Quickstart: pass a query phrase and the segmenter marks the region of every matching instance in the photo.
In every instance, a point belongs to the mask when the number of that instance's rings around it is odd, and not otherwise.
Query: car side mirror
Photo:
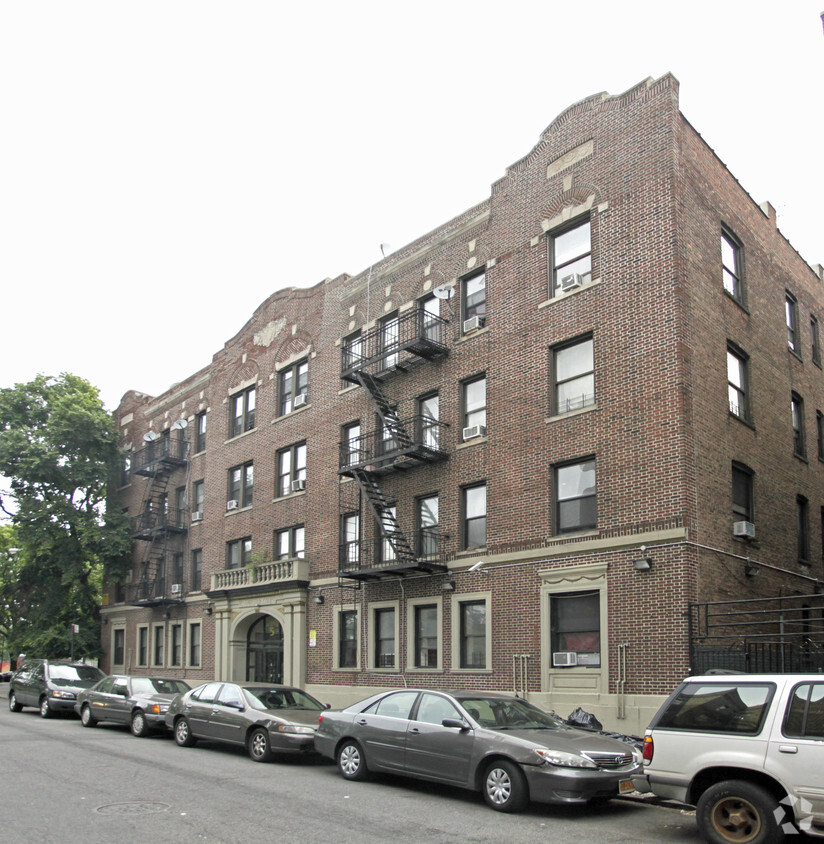
[[[466,724],[463,720],[459,719],[450,718],[442,719],[442,726],[449,728],[459,729],[461,731],[467,731],[470,729],[468,724]]]
[[[323,705],[324,709],[327,710],[331,709],[331,704],[327,703],[326,703],[324,704]]]

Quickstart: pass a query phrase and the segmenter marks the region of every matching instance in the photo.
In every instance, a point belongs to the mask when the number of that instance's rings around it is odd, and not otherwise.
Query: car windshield
[[[84,686],[98,681],[105,675],[97,668],[93,666],[77,665],[57,665],[53,664],[49,666],[49,678],[55,685],[68,686]]]
[[[189,690],[190,686],[186,683],[182,681],[173,679],[142,677],[135,677],[132,681],[132,689],[134,694],[153,694],[157,693],[168,694],[174,694],[183,693]]]
[[[296,689],[273,689],[262,687],[244,687],[244,690],[249,698],[252,706],[257,709],[278,709],[318,711],[325,708],[322,704],[303,691]]]
[[[493,730],[528,729],[567,729],[562,719],[541,710],[526,701],[519,699],[506,699],[494,697],[473,696],[457,698],[464,708],[482,727]]]

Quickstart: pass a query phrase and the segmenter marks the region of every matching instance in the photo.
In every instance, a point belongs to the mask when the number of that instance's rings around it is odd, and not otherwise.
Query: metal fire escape
[[[176,507],[169,510],[168,489],[172,473],[187,465],[189,444],[182,428],[148,441],[146,446],[135,453],[132,462],[132,473],[151,479],[145,490],[140,513],[133,522],[132,538],[146,543],[135,581],[127,587],[127,603],[139,606],[154,606],[180,602],[183,596],[172,592],[167,580],[167,565],[169,552],[177,546],[176,538],[186,534],[187,528],[183,515]]]
[[[375,410],[378,426],[375,430],[340,443],[339,475],[352,478],[356,484],[340,484],[339,507],[342,522],[349,514],[358,513],[358,537],[341,543],[338,575],[351,579],[364,580],[424,571],[443,571],[446,567],[420,547],[413,547],[396,516],[392,501],[382,490],[379,480],[381,476],[448,459],[448,453],[443,447],[442,422],[419,414],[403,420],[382,387],[386,381],[418,364],[445,356],[449,350],[443,341],[447,321],[421,308],[396,317],[388,327],[384,322],[344,345],[341,378],[364,388]],[[364,541],[362,519],[364,501],[375,519],[377,540],[370,545]]]

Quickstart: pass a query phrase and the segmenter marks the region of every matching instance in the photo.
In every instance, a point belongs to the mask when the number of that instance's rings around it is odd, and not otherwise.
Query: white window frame
[[[150,664],[151,654],[151,643],[150,626],[147,624],[139,624],[136,629],[135,650],[135,666],[143,668],[148,668]],[[141,631],[144,631],[145,639],[145,659],[141,660],[140,648],[140,644]]]
[[[608,694],[609,666],[609,642],[607,570],[609,565],[605,562],[593,563],[540,571],[539,576],[541,580],[540,594],[541,658],[541,691],[546,693],[563,694]],[[600,667],[580,666],[557,668],[552,666],[551,637],[550,599],[554,595],[597,591],[599,592],[600,632]]]
[[[368,603],[369,621],[367,633],[368,663],[370,671],[386,673],[399,673],[401,669],[400,636],[400,603],[396,601],[383,601]],[[394,609],[395,666],[389,667],[379,666],[376,651],[378,632],[376,621],[377,610]]]
[[[451,638],[452,672],[464,674],[471,673],[492,673],[492,616],[492,592],[487,592],[453,594],[451,600],[451,609],[452,625]],[[485,601],[486,617],[485,644],[486,662],[483,667],[461,667],[461,627],[460,620],[461,604],[478,602]]]
[[[333,670],[345,672],[356,672],[361,670],[361,609],[359,606],[348,604],[350,605],[335,605],[333,608]],[[340,666],[340,615],[344,612],[352,612],[356,612],[356,658],[354,666]]]
[[[406,609],[407,625],[406,672],[411,673],[425,673],[443,672],[443,653],[444,649],[443,634],[443,602],[441,596],[407,599]],[[420,606],[427,606],[435,604],[437,612],[436,622],[438,640],[437,651],[436,666],[419,667],[415,665],[415,609]]]
[[[186,636],[186,668],[201,668],[203,663],[203,625],[201,620],[190,620],[187,625]],[[198,644],[199,654],[199,658],[197,662],[192,661],[191,647],[193,642],[192,631],[196,626],[199,631],[199,640]]]

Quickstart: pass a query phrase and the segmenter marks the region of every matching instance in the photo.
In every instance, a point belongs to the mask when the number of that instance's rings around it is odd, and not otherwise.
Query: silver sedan
[[[640,752],[630,745],[598,734],[570,728],[560,719],[519,698],[498,694],[404,689],[378,694],[340,711],[322,712],[314,746],[323,755],[335,760],[345,779],[362,780],[369,771],[394,773],[481,791],[487,804],[497,811],[512,812],[523,809],[531,801],[561,804],[599,802],[633,790],[631,776],[640,772]]]

